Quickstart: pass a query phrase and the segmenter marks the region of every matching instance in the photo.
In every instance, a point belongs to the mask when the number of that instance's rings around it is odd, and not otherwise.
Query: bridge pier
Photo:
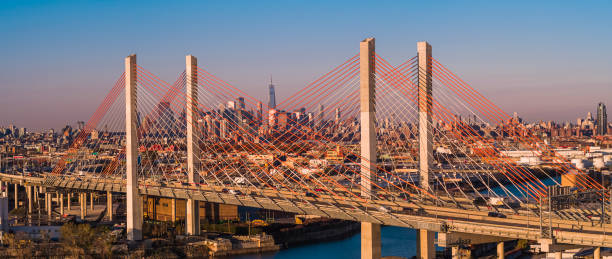
[[[593,252],[593,259],[599,259],[603,258],[601,256],[601,247],[596,247]]]
[[[44,210],[47,211],[48,209],[48,193],[44,193],[44,203],[45,201],[44,206]]]
[[[370,259],[377,258],[381,258],[381,225],[379,224],[367,222],[361,222],[361,258],[363,259],[367,258]]]
[[[53,201],[52,200],[53,196],[52,193],[50,193],[46,192],[47,196],[47,212],[48,220],[50,221],[52,218]]]
[[[126,196],[127,218],[127,239],[130,241],[137,241],[142,240],[142,226],[143,218],[142,201],[139,194],[138,177],[138,159],[137,110],[137,74],[136,55],[133,54],[125,58],[125,105],[126,117],[125,123],[126,129],[126,169],[127,191]]]
[[[108,191],[107,192],[107,213],[108,219],[109,221],[113,221],[113,201],[112,192]]]
[[[48,215],[49,220],[51,216],[50,214],[50,210],[49,207],[50,207],[49,203],[50,199],[50,194],[46,192],[44,194],[44,208]]]
[[[93,213],[94,209],[94,193],[92,192],[89,193],[90,203],[90,209]]]
[[[31,214],[33,210],[33,201],[32,197],[33,191],[33,186],[26,186],[27,201],[28,205],[28,214]]]
[[[435,234],[433,231],[429,231],[425,229],[418,229],[417,234],[417,259],[435,259],[435,244],[434,242]]]
[[[452,246],[451,249],[452,250],[451,253],[452,259],[459,259],[461,258],[460,247],[456,245],[454,246]]]
[[[197,58],[191,55],[186,55],[186,123],[187,137],[186,141],[187,149],[187,162],[188,180],[190,184],[195,183],[199,184],[200,180],[199,173],[197,172],[197,168],[199,156],[198,131],[196,128],[197,122],[196,111],[198,104],[198,95],[197,82],[198,78],[197,73]],[[192,199],[188,199],[186,207],[186,235],[200,235],[200,229],[199,204],[197,200]]]
[[[171,219],[173,223],[176,222],[176,198],[172,198],[171,201]]]
[[[497,243],[497,255],[498,259],[504,259],[505,257],[505,251],[504,242],[502,241]]]
[[[85,221],[85,217],[87,216],[86,196],[86,193],[79,193],[79,202],[80,212],[80,216],[83,221]]]
[[[371,199],[372,175],[376,173],[377,145],[375,122],[375,91],[374,64],[375,38],[368,38],[360,42],[360,104],[361,164],[361,196],[367,199]],[[381,241],[380,224],[368,222],[361,222],[361,259],[376,259],[381,258]]]
[[[19,185],[18,184],[14,184],[14,209],[17,209],[18,207],[19,202],[18,195],[18,189]]]
[[[58,195],[59,199],[60,213],[60,217],[63,217],[64,213],[65,215],[64,206],[64,193],[59,193]]]

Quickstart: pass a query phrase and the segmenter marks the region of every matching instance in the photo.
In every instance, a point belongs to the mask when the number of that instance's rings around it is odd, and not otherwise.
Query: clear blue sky
[[[88,119],[123,69],[123,58],[130,53],[137,53],[140,65],[172,82],[184,68],[184,55],[192,54],[198,57],[201,66],[256,97],[263,99],[269,74],[274,76],[279,100],[286,97],[357,52],[359,40],[372,36],[377,38],[377,52],[393,63],[399,63],[415,54],[416,41],[427,40],[434,46],[434,56],[510,114],[515,111],[528,120],[572,120],[594,110],[598,101],[612,104],[612,1],[261,1],[22,1],[2,0],[0,7],[0,126],[12,123],[30,128],[51,128]]]

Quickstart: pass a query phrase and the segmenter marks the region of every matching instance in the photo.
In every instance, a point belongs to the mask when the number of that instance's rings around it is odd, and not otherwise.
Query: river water
[[[357,234],[342,240],[305,245],[282,250],[272,253],[253,255],[247,255],[232,257],[238,259],[300,259],[313,258],[317,259],[346,258],[360,258],[360,234]],[[416,255],[416,231],[412,229],[388,226],[381,229],[382,256],[399,256],[409,258]]]

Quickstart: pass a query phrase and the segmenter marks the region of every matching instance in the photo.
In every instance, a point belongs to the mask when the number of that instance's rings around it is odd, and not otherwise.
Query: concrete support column
[[[176,200],[174,197],[171,201],[171,218],[172,222],[176,222]]]
[[[33,190],[34,194],[33,192],[33,201],[34,203],[38,203],[38,199],[39,191],[38,187],[34,187]]]
[[[86,202],[85,201],[86,198],[84,193],[79,193],[79,198],[80,216],[83,221],[84,221],[87,214]]]
[[[361,259],[376,259],[381,258],[381,228],[380,224],[373,223],[367,222],[361,222]]]
[[[45,192],[44,195],[44,200],[45,204],[44,205],[44,209],[45,211],[49,211],[50,210],[49,208],[50,194]],[[35,191],[36,193],[36,188]]]
[[[419,229],[417,233],[417,259],[435,259],[435,246],[434,242],[435,234],[434,232],[423,229]]]
[[[52,193],[49,193],[45,192],[46,196],[47,210],[48,219],[51,220],[52,216],[52,206],[53,208],[52,201]]]
[[[109,221],[113,221],[113,201],[112,192],[108,191],[107,192],[107,214]]]
[[[197,81],[198,77],[197,72],[197,58],[191,55],[186,55],[186,120],[187,138],[186,142],[187,146],[187,167],[189,183],[200,183],[200,178],[197,171],[199,154],[199,138],[198,130],[196,129],[197,121],[195,109],[197,109],[198,104]],[[200,227],[199,206],[198,201],[191,199],[187,199],[186,218],[186,235],[200,235]]]
[[[498,259],[504,259],[505,257],[505,253],[504,242],[498,242],[497,247],[497,255]]]
[[[593,259],[599,259],[603,258],[601,256],[601,247],[596,247],[594,250],[593,255]]]
[[[452,246],[451,249],[452,250],[451,253],[452,259],[460,259],[461,257],[460,250],[459,246]]]
[[[94,209],[94,193],[92,192],[89,193],[90,203],[90,209],[93,213]]]
[[[44,203],[45,201],[44,206],[44,210],[47,211],[48,209],[48,195],[46,192],[44,195]]]
[[[137,124],[137,90],[136,92],[137,74],[136,55],[133,54],[125,58],[125,92],[126,118],[125,122],[126,128],[126,167],[127,189],[126,201],[127,213],[127,240],[134,241],[142,240],[142,226],[143,216],[141,199],[139,194],[137,170],[138,168],[138,147]]]
[[[562,259],[562,253],[560,250],[559,252],[555,252],[555,259]]]
[[[28,213],[31,214],[33,210],[33,200],[32,198],[33,190],[32,186],[26,186],[26,190],[28,206]]]
[[[64,193],[60,193],[59,196],[60,215],[60,217],[63,217],[64,213],[65,215],[64,206]]]
[[[19,188],[18,184],[14,184],[14,208],[17,209],[18,207],[19,202],[18,195],[18,186]]]
[[[68,196],[67,199],[67,208],[70,212],[71,208],[72,196],[72,194],[70,191],[67,196]]]
[[[375,38],[368,38],[360,42],[360,118],[361,128],[360,132],[361,136],[361,196],[367,199],[371,199],[372,175],[376,174],[377,143],[375,125],[375,84],[374,65]],[[368,222],[361,222],[361,259],[376,259],[381,258],[381,243],[380,224]]]

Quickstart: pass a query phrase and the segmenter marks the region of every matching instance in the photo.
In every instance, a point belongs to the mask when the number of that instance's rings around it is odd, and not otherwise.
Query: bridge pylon
[[[375,89],[374,66],[375,38],[368,38],[360,42],[360,107],[361,161],[361,196],[368,199],[371,199],[372,180],[373,170],[376,170],[377,148],[377,143],[375,125]],[[381,235],[380,224],[368,222],[361,222],[361,259],[376,259],[381,258]]]
[[[197,121],[195,109],[197,109],[198,102],[197,83],[198,78],[197,69],[197,58],[191,55],[186,55],[186,123],[187,137],[186,141],[187,149],[187,159],[188,179],[189,183],[200,183],[199,175],[197,171],[197,160],[199,156],[198,134],[198,130],[196,129]],[[200,233],[199,201],[192,199],[187,199],[186,218],[186,235],[199,235]]]
[[[142,240],[142,228],[143,220],[142,203],[140,198],[137,173],[138,171],[138,147],[137,124],[137,72],[136,55],[133,54],[125,58],[125,103],[126,117],[125,121],[126,131],[126,163],[127,193],[126,197],[127,217],[127,239],[130,241],[137,241]]]
[[[432,67],[431,63],[432,49],[431,45],[424,41],[417,43],[418,71],[418,100],[419,122],[419,163],[420,185],[422,192],[426,192],[430,191],[430,168],[433,158],[433,148],[432,111]],[[417,232],[417,258],[435,258],[435,252],[434,241],[435,233],[425,229],[419,229]]]

